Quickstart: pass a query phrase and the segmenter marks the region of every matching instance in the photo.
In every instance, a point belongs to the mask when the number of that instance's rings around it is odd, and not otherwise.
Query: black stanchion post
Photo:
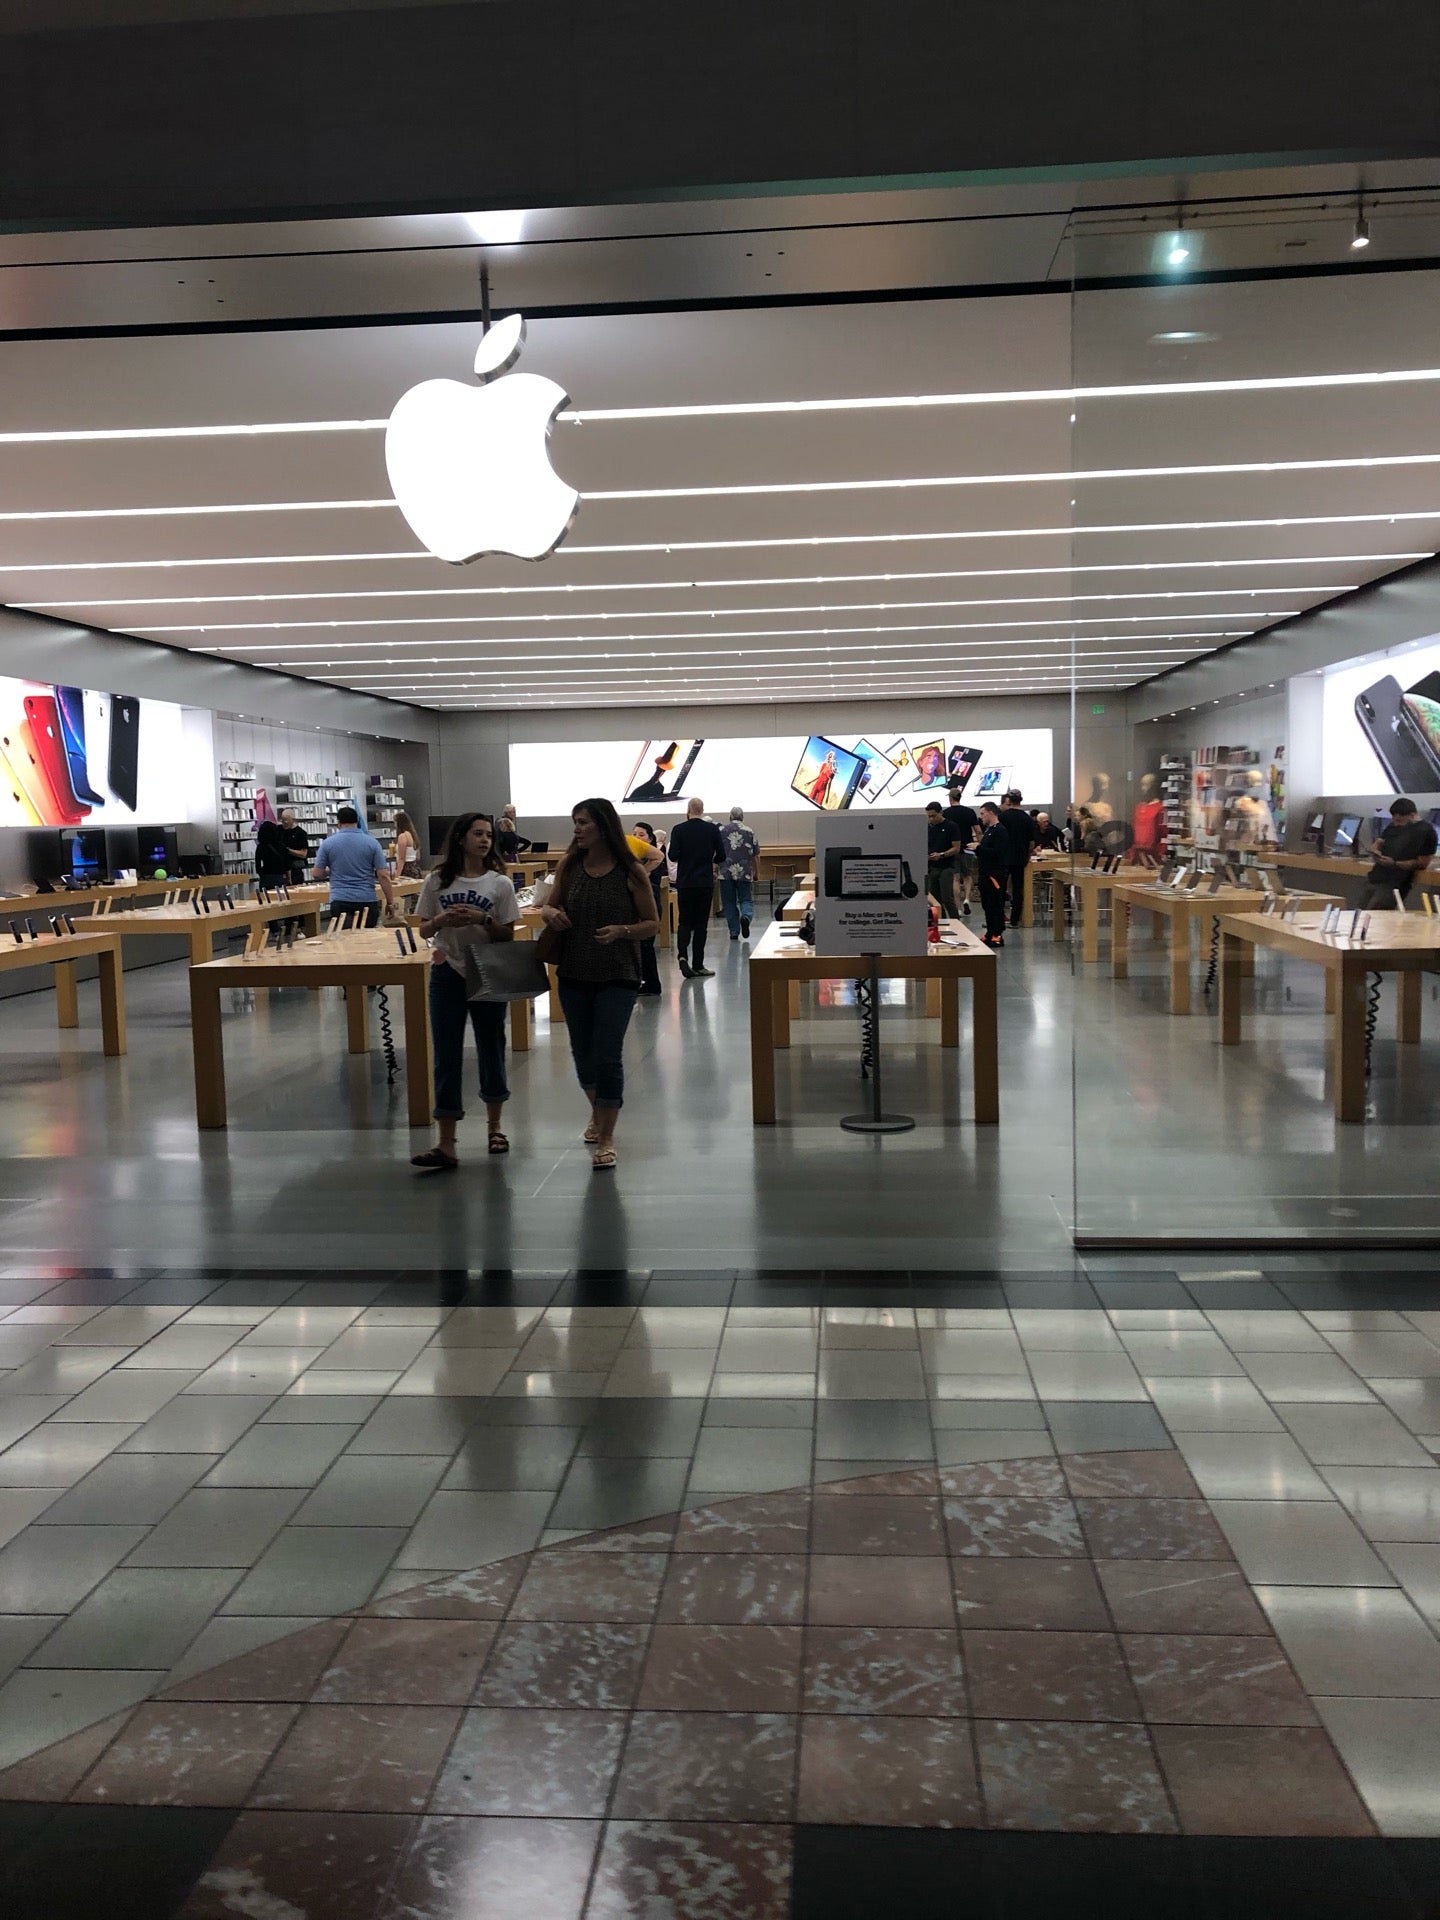
[[[868,983],[871,997],[870,1013],[872,1044],[870,1052],[871,1106],[870,1113],[843,1117],[840,1122],[842,1129],[862,1133],[897,1133],[914,1129],[916,1123],[913,1117],[884,1113],[882,1099],[881,1047],[879,1029],[881,990],[878,954],[867,955],[869,963]]]

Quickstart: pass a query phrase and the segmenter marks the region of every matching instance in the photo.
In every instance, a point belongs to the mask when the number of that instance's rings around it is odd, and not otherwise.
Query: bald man
[[[713,971],[704,966],[707,929],[712,907],[715,870],[723,857],[723,845],[718,827],[704,817],[704,803],[699,797],[688,800],[686,819],[671,832],[667,852],[676,867],[678,968],[686,979],[713,977]]]

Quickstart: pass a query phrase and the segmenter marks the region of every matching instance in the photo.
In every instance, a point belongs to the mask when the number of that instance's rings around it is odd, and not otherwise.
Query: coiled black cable
[[[1211,935],[1207,970],[1203,988],[1203,996],[1208,999],[1214,990],[1218,971],[1221,933],[1218,914],[1211,919]],[[1171,937],[1178,935],[1183,929],[1178,924]]]
[[[875,1062],[877,1039],[875,998],[869,977],[856,980],[856,1004],[861,1018],[861,1042],[860,1067],[862,1079],[869,1079]]]
[[[1371,972],[1368,976],[1368,987],[1365,1023],[1365,1074],[1367,1082],[1371,1075],[1373,1047],[1377,1028],[1382,989],[1382,975],[1378,972]]]
[[[383,1052],[385,1056],[387,1086],[393,1083],[400,1069],[394,1042],[393,1029],[386,986],[380,985],[377,989],[377,1006]]]

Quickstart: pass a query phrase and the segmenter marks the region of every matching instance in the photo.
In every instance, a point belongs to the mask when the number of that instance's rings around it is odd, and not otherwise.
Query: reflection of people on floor
[[[1167,825],[1164,801],[1160,798],[1158,774],[1147,772],[1140,777],[1139,792],[1132,823],[1133,840],[1128,859],[1131,864],[1154,866],[1159,864],[1167,849]]]
[[[1277,839],[1276,824],[1267,793],[1265,777],[1258,767],[1246,771],[1245,785],[1231,797],[1226,810],[1224,826],[1224,844],[1235,847],[1275,845]]]

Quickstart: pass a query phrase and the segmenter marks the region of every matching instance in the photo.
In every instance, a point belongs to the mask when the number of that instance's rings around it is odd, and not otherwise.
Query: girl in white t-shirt
[[[437,1146],[413,1158],[412,1164],[429,1171],[453,1170],[458,1164],[455,1129],[464,1112],[462,1095],[464,1038],[467,1019],[474,1030],[480,1065],[480,1092],[487,1108],[489,1153],[508,1153],[509,1141],[500,1124],[509,1094],[505,1070],[505,1002],[470,1001],[465,971],[465,949],[491,941],[511,941],[520,913],[514,889],[495,848],[491,817],[473,812],[460,815],[451,825],[440,864],[427,879],[416,904],[421,933],[435,942],[429,994],[434,1060],[435,1106],[439,1135]]]

